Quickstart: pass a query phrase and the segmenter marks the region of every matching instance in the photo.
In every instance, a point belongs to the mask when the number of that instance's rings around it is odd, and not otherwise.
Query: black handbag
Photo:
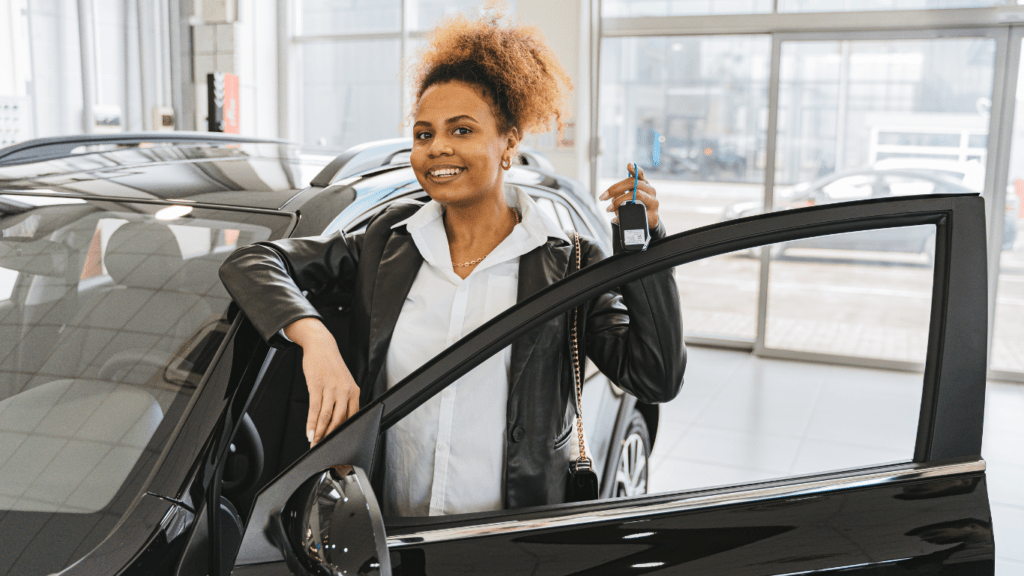
[[[597,474],[593,469],[593,461],[587,457],[585,451],[582,406],[582,376],[580,366],[578,338],[578,326],[579,306],[573,310],[570,336],[573,374],[575,385],[577,409],[576,423],[579,446],[579,457],[569,462],[569,472],[565,498],[565,502],[579,502],[599,499],[599,487]],[[576,263],[575,271],[579,271],[581,267],[581,254],[579,237],[578,233],[574,232]]]

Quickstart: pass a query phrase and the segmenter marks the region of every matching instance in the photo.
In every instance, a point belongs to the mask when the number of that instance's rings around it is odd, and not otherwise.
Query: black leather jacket
[[[369,224],[365,232],[259,243],[238,249],[224,263],[219,272],[225,287],[267,342],[276,347],[295,346],[279,335],[284,326],[304,317],[321,317],[320,310],[350,309],[350,347],[342,353],[361,391],[360,403],[364,406],[386,390],[385,359],[391,336],[406,297],[423,260],[406,228],[391,226],[411,216],[420,205],[401,202],[386,209]],[[563,503],[575,409],[567,313],[533,330],[512,345],[510,385],[507,412],[505,507],[510,508]],[[584,307],[585,335],[580,350],[612,381],[647,404],[673,400],[682,385],[686,356],[682,333],[680,303],[672,269],[623,285],[619,291],[602,294]],[[517,300],[522,300],[564,277],[569,270],[572,245],[555,237],[520,258]],[[606,258],[600,246],[581,236],[583,267]],[[651,234],[656,239],[666,235],[661,224]]]

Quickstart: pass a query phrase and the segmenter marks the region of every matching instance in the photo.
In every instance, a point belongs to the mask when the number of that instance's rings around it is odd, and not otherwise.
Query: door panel
[[[634,518],[423,544],[394,544],[391,553],[395,576],[456,573],[529,574],[548,576],[576,574],[719,574],[742,575],[787,574],[850,567],[842,573],[871,575],[912,573],[989,574],[994,570],[992,532],[984,473],[980,471],[918,479],[899,480],[865,488],[832,491],[729,505],[667,513],[645,518]]]

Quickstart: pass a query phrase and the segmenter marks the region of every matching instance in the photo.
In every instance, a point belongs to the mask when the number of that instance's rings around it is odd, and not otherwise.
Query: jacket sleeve
[[[619,290],[606,293],[591,301],[586,327],[586,354],[607,377],[641,401],[647,403],[667,402],[676,397],[682,385],[686,359],[682,328],[681,307],[673,269],[669,268],[623,285]],[[595,263],[606,256],[597,243],[591,243],[585,248],[585,265]],[[663,238],[666,234],[663,224],[659,224],[651,233],[653,240]]]
[[[362,238],[362,234],[348,236],[340,232],[328,236],[288,239],[258,243],[240,248],[231,254],[220,267],[219,275],[228,292],[267,342],[273,347],[286,348],[296,346],[283,335],[282,329],[297,320],[308,317],[323,318],[317,309],[329,306],[348,306],[351,301]]]

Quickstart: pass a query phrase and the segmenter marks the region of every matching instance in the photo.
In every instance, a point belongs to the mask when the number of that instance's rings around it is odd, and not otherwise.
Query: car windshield
[[[45,549],[87,550],[102,538],[138,492],[190,400],[228,330],[227,311],[229,298],[216,275],[221,261],[237,246],[282,236],[292,220],[283,216],[151,203],[134,203],[0,193],[0,529],[5,542],[10,528],[52,526]],[[49,516],[62,516],[64,520],[48,521]]]

